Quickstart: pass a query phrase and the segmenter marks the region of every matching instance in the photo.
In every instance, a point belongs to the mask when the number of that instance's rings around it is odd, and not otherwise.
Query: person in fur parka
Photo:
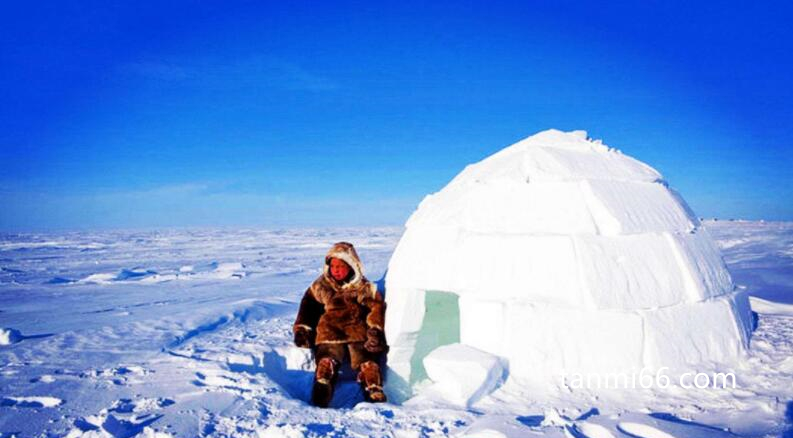
[[[383,392],[381,371],[378,363],[380,356],[388,350],[383,330],[385,313],[385,303],[375,284],[364,278],[362,264],[352,244],[343,241],[333,245],[326,255],[323,272],[309,287],[302,298],[297,316],[293,326],[294,340],[296,346],[313,349],[316,368],[311,403],[326,408],[331,400],[340,365],[349,356],[351,369],[358,372],[357,379],[363,387],[365,399],[371,402],[386,402],[386,397]]]

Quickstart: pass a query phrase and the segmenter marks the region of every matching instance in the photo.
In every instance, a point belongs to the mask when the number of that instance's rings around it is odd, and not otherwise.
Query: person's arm
[[[324,305],[317,300],[313,293],[313,288],[309,287],[306,291],[301,301],[296,319],[293,325],[294,340],[297,347],[309,348],[314,346],[314,341],[316,337],[316,328],[320,317],[324,312]]]
[[[378,291],[374,283],[369,283],[369,290],[363,292],[360,303],[369,309],[366,319],[367,331],[367,340],[364,347],[371,352],[385,352],[388,348],[384,334],[384,324],[386,304],[382,296]]]

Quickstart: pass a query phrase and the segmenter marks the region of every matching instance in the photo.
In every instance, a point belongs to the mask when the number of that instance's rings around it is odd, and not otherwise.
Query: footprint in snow
[[[85,376],[96,377],[115,377],[138,376],[144,376],[150,373],[149,371],[142,367],[138,366],[121,366],[117,367],[104,369],[98,369],[92,370],[85,374]]]
[[[163,415],[151,415],[133,416],[129,418],[118,417],[107,413],[102,413],[99,415],[86,417],[75,420],[73,424],[74,428],[66,437],[98,436],[127,437],[132,437],[144,432],[148,429],[152,432],[148,426],[160,419]]]
[[[94,369],[81,373],[80,377],[84,378],[105,379],[111,382],[112,384],[121,386],[130,383],[140,383],[134,379],[136,378],[148,375],[151,371],[139,366],[129,365],[131,366],[119,366],[114,368],[104,369]]]
[[[193,380],[192,383],[197,386],[223,389],[236,391],[239,392],[248,392],[252,389],[244,387],[246,386],[245,382],[241,382],[233,377],[221,374],[207,374],[200,372],[196,372],[197,379]]]
[[[142,398],[134,399],[118,399],[108,408],[102,410],[99,414],[79,418],[73,422],[74,429],[67,435],[68,437],[97,436],[110,436],[118,438],[137,436],[171,436],[169,435],[160,435],[150,427],[153,423],[162,418],[164,414],[157,412],[161,409],[175,404],[174,400],[166,398]]]

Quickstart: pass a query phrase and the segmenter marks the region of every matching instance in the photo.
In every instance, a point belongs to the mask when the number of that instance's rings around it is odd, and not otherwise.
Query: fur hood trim
[[[350,266],[353,272],[353,276],[345,283],[340,286],[343,290],[354,286],[361,282],[364,277],[362,264],[356,251],[351,243],[347,242],[339,242],[334,244],[328,252],[325,258],[325,264],[323,270],[323,274],[327,281],[334,285],[335,281],[330,274],[330,258],[336,258],[342,260]]]

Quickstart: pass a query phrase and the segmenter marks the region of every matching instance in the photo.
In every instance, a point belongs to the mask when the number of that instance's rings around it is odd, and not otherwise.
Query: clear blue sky
[[[702,217],[793,220],[793,8],[790,1],[720,2],[408,2],[259,2],[101,1],[77,2],[16,2],[4,5],[0,20],[0,230],[227,225],[297,226],[402,224],[424,195],[438,190],[466,165],[547,127],[582,130],[656,167]]]

